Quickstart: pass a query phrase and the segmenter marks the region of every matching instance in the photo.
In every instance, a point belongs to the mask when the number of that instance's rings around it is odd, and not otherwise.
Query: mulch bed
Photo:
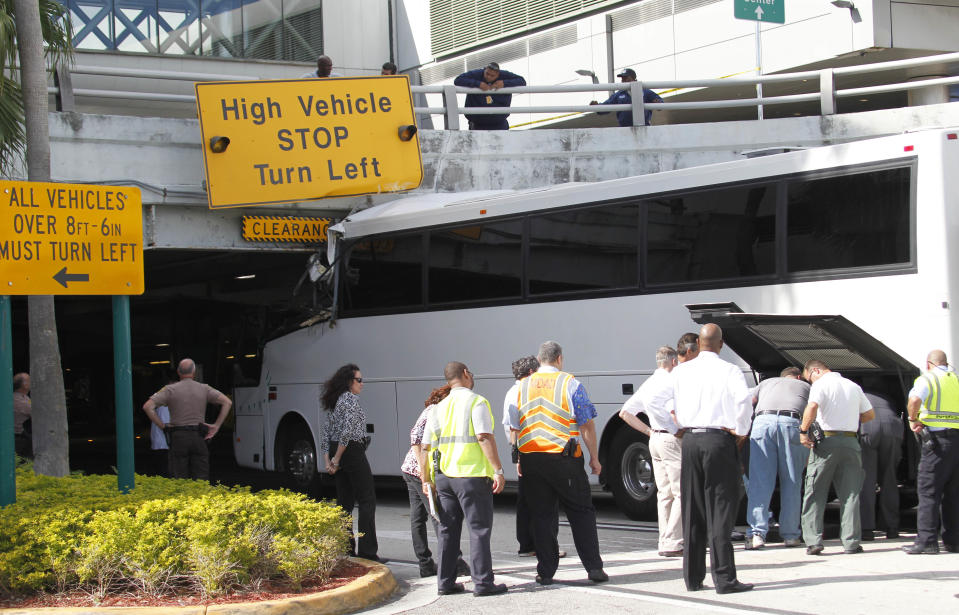
[[[0,598],[0,607],[9,608],[80,607],[156,607],[165,606],[180,607],[277,600],[326,591],[340,587],[366,574],[369,568],[349,561],[345,561],[334,570],[331,580],[321,584],[315,579],[304,581],[301,591],[292,591],[288,585],[268,581],[261,584],[257,591],[236,592],[220,596],[203,598],[196,594],[187,593],[166,595],[157,597],[144,594],[130,593],[114,596],[108,596],[98,601],[90,593],[78,591],[59,594],[45,594],[14,598]]]

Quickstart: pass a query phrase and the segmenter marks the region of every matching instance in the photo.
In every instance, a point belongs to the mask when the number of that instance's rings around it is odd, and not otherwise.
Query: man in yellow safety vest
[[[930,554],[939,552],[939,540],[940,522],[942,529],[941,536],[945,550],[959,553],[959,378],[948,364],[945,351],[933,350],[928,354],[926,362],[927,371],[918,377],[908,395],[907,406],[910,427],[922,439],[921,454],[917,478],[917,490],[919,501],[917,516],[917,536],[914,544],[902,547],[905,552],[911,554]]]
[[[470,537],[471,570],[475,596],[497,595],[507,592],[507,585],[494,583],[490,542],[493,517],[493,493],[500,493],[506,483],[493,436],[493,418],[489,401],[473,392],[474,377],[465,364],[453,361],[446,365],[444,375],[451,388],[450,394],[430,410],[423,442],[420,464],[424,492],[432,498],[435,491],[439,531],[437,536],[439,549],[438,594],[447,595],[466,591],[462,583],[456,583],[457,561],[460,556],[460,540],[464,517],[467,523]]]

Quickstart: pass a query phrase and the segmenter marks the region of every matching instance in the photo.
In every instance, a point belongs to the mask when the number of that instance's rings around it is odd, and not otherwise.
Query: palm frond
[[[22,95],[19,82],[4,76],[0,76],[0,175],[8,177],[13,170],[20,168],[25,150],[25,134]]]

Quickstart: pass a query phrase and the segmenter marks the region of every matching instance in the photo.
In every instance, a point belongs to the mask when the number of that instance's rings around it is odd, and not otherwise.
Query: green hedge
[[[136,488],[126,495],[118,492],[116,476],[76,475],[60,478],[34,475],[29,465],[17,469],[17,502],[0,510],[0,592],[10,595],[83,589],[101,597],[111,591],[136,589],[157,595],[187,588],[212,596],[240,586],[254,586],[264,579],[282,579],[295,588],[306,578],[327,578],[346,552],[351,524],[341,509],[328,503],[318,503],[286,490],[250,493],[248,488],[213,487],[204,482],[137,475]]]

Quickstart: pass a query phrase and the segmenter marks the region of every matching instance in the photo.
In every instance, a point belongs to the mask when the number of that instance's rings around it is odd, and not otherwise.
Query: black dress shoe
[[[886,534],[886,538],[889,539],[898,539],[900,536],[898,531],[892,530],[894,531],[887,531]]]
[[[739,582],[738,580],[732,584],[722,589],[718,588],[716,590],[718,594],[725,594],[746,592],[752,590],[755,586],[752,584]]]
[[[390,559],[378,557],[377,555],[359,555],[356,557],[363,559],[371,561],[382,564],[386,564]]]
[[[857,545],[856,547],[843,550],[847,554],[852,554],[863,553],[864,549],[861,545]]]
[[[938,545],[925,545],[927,546],[913,544],[911,545],[903,546],[902,549],[906,554],[939,554],[939,549]]]
[[[865,542],[874,541],[876,536],[872,530],[864,530],[861,535],[861,541]]]
[[[437,575],[437,569],[435,563],[431,562],[426,565],[420,565],[419,570],[419,574],[421,578],[431,577]]]
[[[668,551],[662,551],[658,552],[658,556],[669,557],[681,557],[683,554],[683,549]]]
[[[959,553],[959,544],[948,544],[944,543],[944,547],[947,552],[954,553]]]
[[[446,588],[442,588],[442,587],[437,590],[438,595],[450,595],[462,593],[466,590],[462,583],[456,583],[451,586]]]
[[[471,575],[471,571],[468,565],[463,559],[458,559],[456,566],[456,573],[457,577],[469,576]]]
[[[811,545],[807,547],[806,552],[807,555],[819,555],[823,550],[823,545]]]
[[[503,594],[507,592],[508,588],[506,584],[497,584],[489,586],[481,586],[474,589],[473,593],[475,597],[491,596]]]
[[[544,586],[553,584],[553,578],[549,577],[542,577],[541,575],[537,574],[535,578],[536,583]]]
[[[701,591],[703,588],[702,582],[701,583],[695,584],[688,586],[687,587],[687,591],[693,592],[696,591]]]
[[[734,530],[731,532],[730,539],[733,541],[745,541],[745,533]]]
[[[596,583],[600,583],[608,581],[609,579],[608,575],[601,569],[588,570],[588,579]]]

